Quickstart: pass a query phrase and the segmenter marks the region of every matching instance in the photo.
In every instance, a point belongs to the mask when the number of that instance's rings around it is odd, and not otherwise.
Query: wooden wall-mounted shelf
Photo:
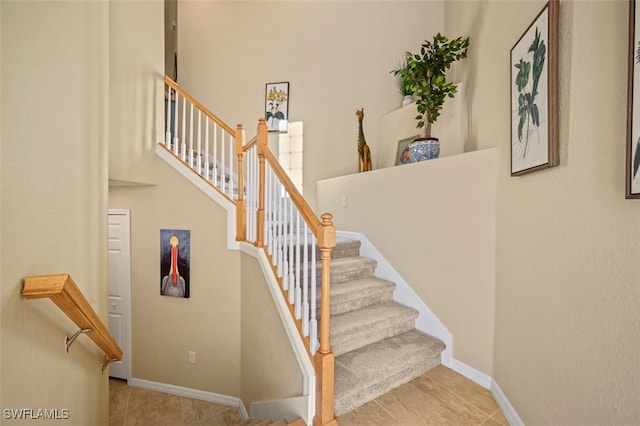
[[[105,359],[102,368],[103,372],[109,363],[122,360],[123,352],[80,290],[68,274],[57,274],[53,275],[31,276],[25,278],[25,282],[22,295],[27,299],[49,298],[81,329],[71,338],[66,338],[67,348],[80,333],[86,333],[102,350],[105,354]]]

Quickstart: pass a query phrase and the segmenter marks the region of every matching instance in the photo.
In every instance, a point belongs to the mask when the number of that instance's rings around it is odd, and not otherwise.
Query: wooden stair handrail
[[[320,229],[321,221],[315,214],[304,198],[299,192],[286,173],[275,156],[266,146],[263,152],[265,158],[280,181],[296,206],[307,224],[317,239]]]
[[[106,327],[68,273],[50,275],[30,276],[26,277],[22,294],[25,299],[49,298],[82,330],[90,329],[87,334],[105,354],[105,363],[102,368],[114,361],[121,361],[123,352]]]
[[[235,130],[214,114],[211,112],[203,105],[191,96],[175,82],[172,79],[165,75],[164,82],[178,92],[213,121],[223,128],[226,132],[232,135],[235,135]]]
[[[258,140],[257,134],[242,147],[242,151],[245,152],[247,151],[255,145],[257,144]]]

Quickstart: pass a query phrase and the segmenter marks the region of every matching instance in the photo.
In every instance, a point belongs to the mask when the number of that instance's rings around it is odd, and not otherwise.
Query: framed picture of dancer
[[[161,269],[160,294],[166,296],[190,298],[190,230],[180,230],[160,229],[160,261]]]

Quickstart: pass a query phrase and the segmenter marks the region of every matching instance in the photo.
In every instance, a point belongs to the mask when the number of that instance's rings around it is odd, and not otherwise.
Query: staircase
[[[393,301],[394,283],[375,277],[376,261],[359,255],[360,241],[347,240],[338,241],[332,253],[331,268],[331,329],[330,333],[332,349],[335,355],[335,394],[334,409],[337,417],[415,378],[440,364],[440,355],[446,346],[440,340],[416,330],[414,325],[418,314],[415,310]]]
[[[269,148],[265,119],[259,119],[256,137],[245,143],[243,127],[231,128],[196,101],[166,76],[167,89],[167,124],[165,142],[157,151],[168,162],[179,160],[198,175],[197,185],[215,188],[225,203],[230,202],[235,206],[235,239],[263,249],[287,304],[315,370],[315,415],[312,423],[320,425],[336,425],[335,415],[341,415],[417,377],[440,364],[444,343],[415,329],[418,312],[393,300],[395,284],[375,276],[377,261],[360,256],[360,241],[349,240],[337,241],[331,214],[325,213],[319,219],[292,183]],[[287,424],[283,421],[262,420],[246,420],[245,425]],[[300,419],[294,426],[305,423]],[[175,100],[176,110],[170,107]]]

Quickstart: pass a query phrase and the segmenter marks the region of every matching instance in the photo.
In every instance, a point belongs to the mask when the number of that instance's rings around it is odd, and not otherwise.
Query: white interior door
[[[108,233],[109,287],[109,330],[124,353],[121,361],[111,363],[109,369],[109,376],[128,380],[131,376],[131,300],[130,235],[130,212],[126,210],[109,210]]]

